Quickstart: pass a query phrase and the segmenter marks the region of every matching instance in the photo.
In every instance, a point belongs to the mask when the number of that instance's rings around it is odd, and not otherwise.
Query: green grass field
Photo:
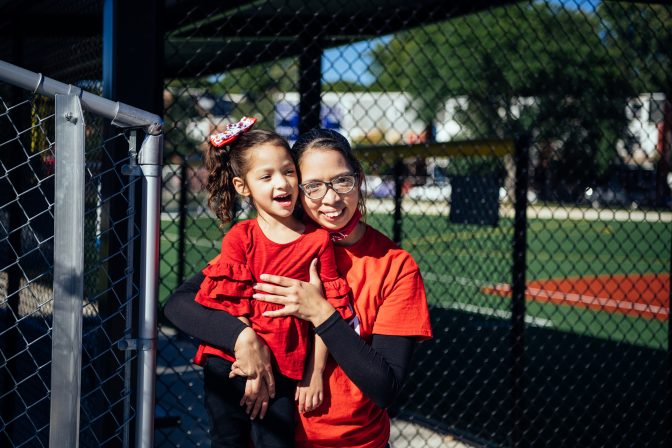
[[[511,282],[512,246],[512,220],[502,219],[497,227],[451,224],[446,216],[405,215],[403,219],[403,247],[411,252],[421,267],[431,305],[505,320],[509,318],[510,299],[483,293],[480,289],[485,285]],[[670,225],[662,222],[639,222],[533,219],[528,221],[527,280],[552,279],[585,275],[669,272]],[[528,325],[563,331],[658,349],[667,348],[667,322],[568,306],[527,301]],[[188,278],[218,253],[222,232],[210,218],[188,218],[184,273]],[[177,224],[172,221],[162,221],[160,296],[163,301],[177,283]],[[389,214],[369,213],[367,222],[391,236],[392,218]]]

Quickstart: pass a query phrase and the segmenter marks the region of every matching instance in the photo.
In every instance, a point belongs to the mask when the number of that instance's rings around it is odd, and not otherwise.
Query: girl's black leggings
[[[211,448],[247,448],[251,446],[267,448],[282,448],[293,447],[295,434],[294,415],[295,410],[294,397],[296,382],[275,372],[276,396],[270,401],[268,411],[263,419],[250,420],[243,407],[239,403],[244,393],[246,379],[241,377],[228,378],[232,362],[213,356],[209,356],[204,367],[204,387],[205,405],[210,421]]]

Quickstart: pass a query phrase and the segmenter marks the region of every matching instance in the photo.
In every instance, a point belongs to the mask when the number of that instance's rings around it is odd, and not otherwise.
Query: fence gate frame
[[[55,139],[58,149],[55,170],[54,227],[54,253],[59,255],[54,261],[54,280],[50,422],[49,447],[79,447],[84,270],[84,184],[85,164],[84,111],[109,120],[114,126],[131,130],[132,136],[130,146],[135,146],[136,130],[144,131],[145,137],[137,153],[129,146],[130,165],[123,168],[123,174],[141,177],[142,195],[140,273],[139,289],[138,338],[124,340],[125,349],[138,350],[137,363],[135,447],[151,448],[154,443],[154,417],[158,281],[160,199],[163,141],[163,120],[159,116],[123,103],[113,101],[0,60],[0,81],[55,100]]]

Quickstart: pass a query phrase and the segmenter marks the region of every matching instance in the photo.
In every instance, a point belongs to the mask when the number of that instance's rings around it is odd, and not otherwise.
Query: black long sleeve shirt
[[[315,332],[322,338],[334,359],[357,387],[376,404],[383,408],[389,407],[397,396],[406,377],[415,345],[415,339],[411,337],[373,334],[370,345],[356,333],[338,313],[334,312],[325,322],[315,328]],[[235,317],[224,311],[206,308],[195,302],[194,298],[204,278],[203,273],[198,273],[178,287],[168,300],[164,309],[165,316],[180,330],[208,344],[233,352],[237,338],[246,325]]]

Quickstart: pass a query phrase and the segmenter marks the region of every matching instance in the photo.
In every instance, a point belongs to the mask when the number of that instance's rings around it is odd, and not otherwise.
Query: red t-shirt
[[[206,277],[202,283],[195,300],[205,307],[224,310],[235,316],[245,316],[249,318],[252,328],[267,344],[280,373],[292,379],[301,379],[309,345],[309,322],[293,317],[270,318],[262,315],[264,311],[281,309],[282,306],[252,299],[253,285],[258,282],[261,274],[279,275],[303,281],[309,281],[309,265],[314,258],[319,258],[319,271],[327,300],[347,319],[352,318],[352,309],[350,305],[350,289],[344,279],[338,276],[332,243],[327,231],[308,225],[302,235],[294,241],[282,244],[273,242],[266,237],[254,218],[234,225],[223,238],[221,255],[211,262],[203,271]],[[215,355],[233,361],[231,354],[201,343],[195,358],[195,363],[202,364],[204,355]]]
[[[367,226],[366,234],[353,246],[334,246],[339,273],[344,274],[354,296],[353,304],[360,336],[370,342],[372,334],[407,336],[413,336],[422,341],[432,337],[424,285],[417,265],[409,253],[399,248],[383,234]],[[347,447],[352,448],[381,448],[386,446],[390,435],[390,422],[386,410],[380,408],[365,396],[330,357],[325,372],[324,402],[317,410],[297,417],[296,447],[325,448]]]

